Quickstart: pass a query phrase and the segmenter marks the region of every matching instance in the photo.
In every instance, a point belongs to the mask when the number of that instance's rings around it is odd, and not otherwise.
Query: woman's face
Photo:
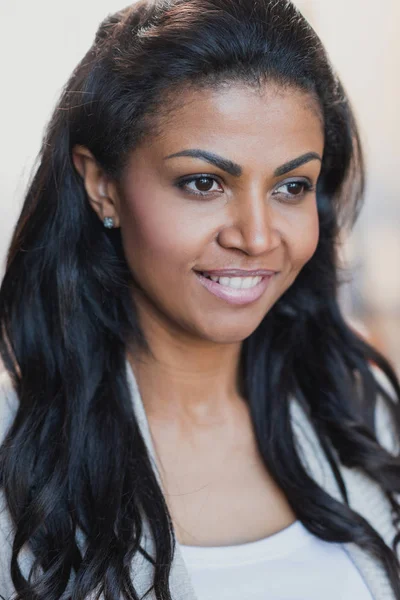
[[[119,186],[119,218],[124,249],[129,266],[138,285],[132,292],[141,318],[156,321],[175,335],[223,343],[242,341],[254,331],[274,304],[289,287],[316,250],[319,232],[315,189],[320,171],[324,143],[323,130],[317,109],[308,96],[294,89],[284,90],[268,86],[262,96],[246,87],[235,86],[221,91],[202,90],[183,94],[181,105],[169,118],[161,136],[147,141],[132,153]],[[198,272],[228,269],[249,271],[261,269],[274,272],[254,288],[239,291],[230,287],[243,284],[243,272],[237,282],[226,280],[217,282],[199,277]],[[172,156],[196,149],[198,156]],[[201,157],[202,152],[219,158],[214,161]],[[253,286],[255,280],[244,282]]]

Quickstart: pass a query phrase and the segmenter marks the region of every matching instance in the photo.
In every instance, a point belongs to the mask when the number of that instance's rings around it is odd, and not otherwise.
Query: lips
[[[213,295],[229,304],[236,305],[245,305],[257,301],[262,296],[269,286],[270,282],[273,278],[273,275],[266,276],[262,277],[260,282],[254,286],[249,288],[241,288],[237,289],[223,285],[210,279],[200,272],[195,271],[197,278],[204,288]]]

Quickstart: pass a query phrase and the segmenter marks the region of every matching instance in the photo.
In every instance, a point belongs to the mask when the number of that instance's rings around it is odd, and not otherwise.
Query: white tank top
[[[340,543],[325,542],[309,532],[300,521],[295,521],[291,525],[267,538],[248,543],[230,546],[208,547],[180,545],[182,555],[191,577],[194,588],[199,600],[310,600],[372,600],[372,596],[359,572]]]

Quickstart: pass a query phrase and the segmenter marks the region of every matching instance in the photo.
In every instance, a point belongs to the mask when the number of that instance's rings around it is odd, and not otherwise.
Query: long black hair
[[[152,469],[134,416],[125,367],[127,351],[148,350],[132,299],[131,286],[136,283],[124,256],[119,229],[106,230],[88,202],[83,182],[73,165],[71,150],[76,143],[87,147],[107,174],[119,180],[130,153],[140,141],[157,130],[185,86],[218,87],[222,81],[256,86],[268,81],[307,92],[317,100],[323,117],[325,145],[317,193],[320,235],[316,253],[242,346],[241,367],[245,397],[250,407],[258,446],[268,470],[286,495],[293,510],[309,531],[327,541],[353,542],[371,551],[387,570],[396,598],[400,600],[399,563],[396,554],[399,532],[390,548],[368,521],[349,507],[346,489],[337,462],[361,469],[380,484],[391,504],[396,525],[400,516],[396,495],[400,490],[399,458],[386,451],[377,438],[373,413],[381,387],[370,369],[372,362],[385,373],[400,400],[400,385],[391,363],[347,325],[338,304],[339,273],[338,238],[341,228],[353,226],[363,202],[364,172],[362,149],[355,119],[345,92],[315,31],[289,0],[141,0],[102,21],[93,44],[69,79],[47,128],[38,162],[10,243],[0,294],[0,353],[18,396],[18,410],[0,450],[0,484],[16,527],[10,569],[18,600],[52,600],[60,597],[73,575],[71,598],[82,600],[93,590],[103,591],[106,600],[139,598],[128,573],[133,554],[141,551],[142,515],[148,518],[155,541],[154,590],[157,600],[171,600],[168,581],[174,550],[172,520]],[[332,498],[307,475],[294,444],[288,406],[291,395],[303,400],[343,494],[343,503]],[[16,558],[26,542],[35,556],[31,580],[25,579]],[[387,397],[396,431],[400,435],[399,406]],[[83,556],[75,538],[78,530],[83,532],[88,546]]]

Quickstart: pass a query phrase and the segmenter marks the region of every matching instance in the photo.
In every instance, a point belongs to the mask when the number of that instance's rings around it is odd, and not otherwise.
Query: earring
[[[109,228],[113,228],[114,226],[114,221],[112,217],[106,217],[103,219],[103,223],[104,227]]]

